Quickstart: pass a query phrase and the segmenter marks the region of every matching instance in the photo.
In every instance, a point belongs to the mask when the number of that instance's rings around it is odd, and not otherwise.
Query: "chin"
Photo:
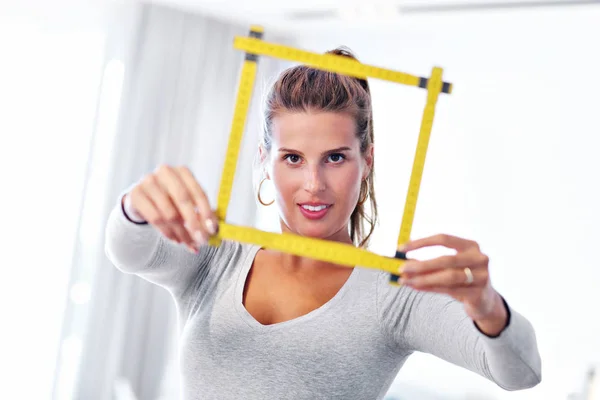
[[[338,224],[326,223],[322,222],[318,223],[301,221],[301,222],[295,225],[295,232],[302,236],[309,237],[317,239],[328,239],[337,236],[342,229],[343,231],[344,225],[340,226]]]
[[[347,223],[340,222],[339,215],[331,214],[324,218],[319,220],[310,220],[301,214],[295,215],[296,214],[289,215],[288,213],[287,218],[282,219],[284,227],[283,229],[298,235],[318,239],[327,239],[337,236],[341,230],[342,232]]]
[[[331,229],[328,229],[328,227],[321,227],[311,226],[309,227],[302,227],[296,231],[301,235],[307,237],[315,238],[320,239],[324,239],[331,236]]]

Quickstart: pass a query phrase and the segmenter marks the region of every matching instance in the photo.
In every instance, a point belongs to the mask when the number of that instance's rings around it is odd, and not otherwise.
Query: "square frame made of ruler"
[[[223,239],[235,240],[325,261],[333,262],[351,267],[356,266],[385,270],[396,276],[403,262],[397,258],[383,256],[348,244],[334,242],[287,233],[271,233],[249,227],[235,226],[226,222],[227,209],[229,204],[238,157],[255,80],[259,55],[296,62],[319,69],[364,79],[369,77],[427,89],[427,100],[422,119],[420,133],[408,190],[398,241],[398,246],[409,241],[429,138],[431,133],[437,100],[440,93],[452,93],[452,84],[442,81],[442,68],[434,67],[430,78],[425,78],[361,63],[346,57],[328,54],[320,54],[262,41],[263,29],[259,26],[253,26],[248,37],[236,37],[233,44],[236,49],[245,51],[245,58],[242,68],[230,134],[217,201],[216,215],[219,221],[219,233],[209,240],[210,244],[218,246]]]

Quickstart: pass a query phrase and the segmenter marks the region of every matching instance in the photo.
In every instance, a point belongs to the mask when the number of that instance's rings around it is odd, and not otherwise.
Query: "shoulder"
[[[390,273],[381,270],[359,267],[358,284],[362,293],[374,302],[376,313],[378,319],[395,318],[399,318],[407,308],[406,303],[411,300],[411,297],[414,293],[410,288],[396,285],[390,283]]]
[[[445,308],[450,304],[456,302],[451,297],[436,293],[417,290],[407,286],[392,284],[390,281],[390,274],[384,271],[379,271],[375,282],[378,307],[381,316],[393,314],[396,318],[405,317],[414,312],[422,312],[426,309],[441,308]]]
[[[227,240],[223,240],[218,246],[213,246],[211,250],[212,254],[210,263],[212,268],[220,266],[222,267],[235,268],[246,262],[250,261],[253,258],[260,248],[260,246],[256,245]]]
[[[254,254],[259,250],[258,246],[228,240],[224,240],[217,246],[207,246],[203,249],[204,255],[201,261],[203,265],[197,269],[197,273],[193,275],[186,286],[186,289],[181,293],[181,297],[190,296],[196,296],[197,291],[208,292],[229,285],[235,280],[239,273],[247,264],[252,261]]]
[[[446,312],[450,312],[455,302],[452,298],[440,294],[416,290],[412,288],[390,283],[390,274],[384,271],[378,271],[375,275],[374,281],[377,311],[378,317],[383,325],[389,326],[393,325],[397,327],[406,324],[410,321],[430,318],[435,315]]]
[[[378,301],[385,300],[389,300],[393,298],[405,297],[409,288],[403,286],[395,285],[390,282],[390,273],[382,270],[361,268],[360,279],[363,284],[368,284],[377,295]]]

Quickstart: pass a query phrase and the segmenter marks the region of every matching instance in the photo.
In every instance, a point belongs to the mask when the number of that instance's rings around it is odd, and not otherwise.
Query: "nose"
[[[304,189],[308,192],[312,194],[321,192],[325,190],[326,186],[325,180],[323,176],[322,170],[317,166],[312,166],[306,169],[306,175],[304,183]]]

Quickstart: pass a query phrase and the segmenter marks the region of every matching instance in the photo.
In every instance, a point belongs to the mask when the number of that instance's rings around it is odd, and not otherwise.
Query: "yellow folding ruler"
[[[329,54],[320,54],[262,41],[263,28],[259,26],[252,26],[248,37],[235,37],[234,47],[245,52],[228,145],[218,194],[216,214],[219,221],[219,231],[208,243],[217,246],[224,239],[260,245],[264,248],[277,250],[297,255],[351,267],[371,268],[390,272],[390,284],[396,285],[406,256],[402,251],[396,251],[395,257],[387,257],[347,244],[306,237],[287,233],[271,233],[249,227],[232,225],[226,222],[227,209],[229,205],[236,167],[256,75],[258,56],[262,55],[297,62],[319,69],[364,79],[369,77],[427,89],[427,99],[422,119],[417,147],[411,174],[398,241],[398,247],[409,241],[412,227],[437,100],[440,92],[451,93],[452,85],[442,81],[442,68],[433,67],[430,79],[364,64],[346,57]]]

